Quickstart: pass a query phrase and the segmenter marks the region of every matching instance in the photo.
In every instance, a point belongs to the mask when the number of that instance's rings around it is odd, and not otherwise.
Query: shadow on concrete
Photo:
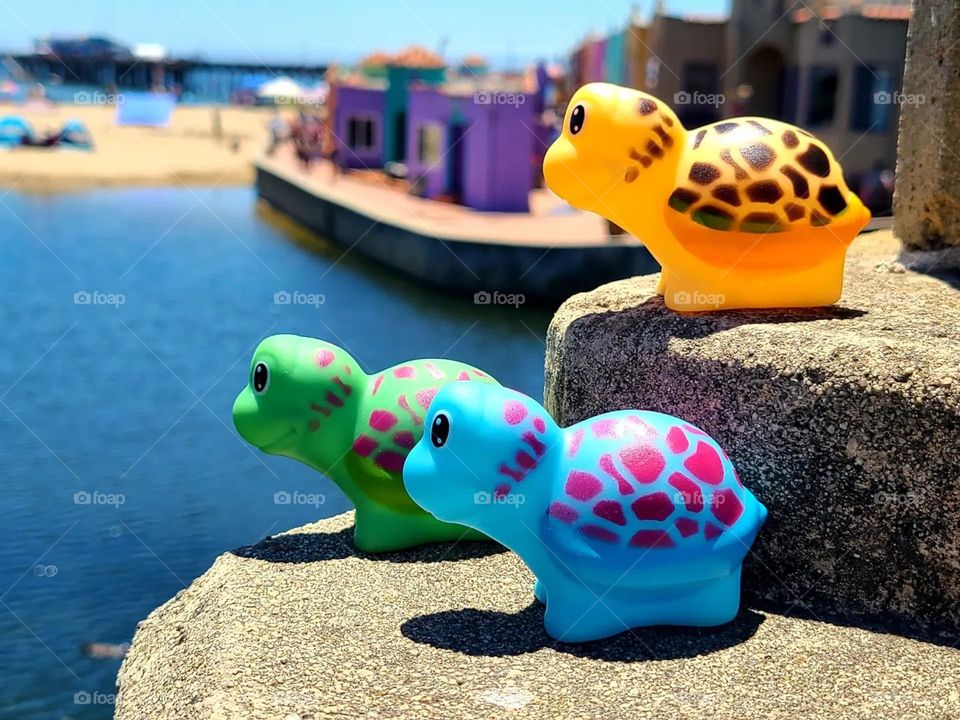
[[[231,553],[239,557],[277,563],[310,563],[354,557],[368,560],[401,563],[426,563],[472,559],[484,557],[506,552],[505,547],[493,542],[466,541],[431,544],[396,552],[369,554],[358,551],[353,543],[354,525],[334,533],[294,533],[268,537],[256,544],[235,549]]]
[[[580,657],[617,662],[628,662],[690,658],[731,647],[750,639],[764,620],[763,614],[743,608],[733,622],[717,628],[645,628],[635,629],[604,640],[575,644],[560,642],[548,636],[543,627],[544,606],[536,601],[516,614],[469,608],[419,616],[406,621],[401,627],[402,634],[412,641],[473,656],[513,656],[534,652],[546,648]]]

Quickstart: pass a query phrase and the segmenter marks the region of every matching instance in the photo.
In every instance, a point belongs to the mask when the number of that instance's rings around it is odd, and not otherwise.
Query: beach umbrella
[[[279,101],[295,101],[303,95],[303,88],[292,79],[285,76],[279,76],[263,84],[257,91],[257,97],[266,100],[272,99],[274,102]]]

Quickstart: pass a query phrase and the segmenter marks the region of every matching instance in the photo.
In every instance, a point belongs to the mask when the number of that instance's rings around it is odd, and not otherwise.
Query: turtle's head
[[[629,225],[630,215],[638,210],[643,214],[655,206],[658,214],[673,188],[676,167],[686,133],[673,111],[663,102],[643,92],[606,83],[592,83],[579,88],[569,103],[560,137],[551,145],[544,159],[544,174],[547,186],[574,207],[598,213],[625,227]]]
[[[516,522],[516,510],[537,508],[537,498],[549,492],[542,473],[535,472],[547,459],[551,447],[560,445],[561,432],[543,408],[525,395],[500,386],[469,382],[454,382],[443,387],[434,398],[427,413],[424,435],[408,456],[403,471],[404,483],[408,493],[415,502],[439,519],[471,526],[497,538],[502,512],[510,512]]]
[[[248,384],[237,397],[233,409],[234,423],[241,437],[265,452],[297,458],[312,464],[323,464],[315,458],[318,446],[330,445],[334,458],[344,450],[338,448],[344,436],[352,436],[354,421],[353,417],[362,384],[366,382],[366,378],[354,359],[344,350],[323,341],[292,335],[274,335],[263,340],[255,351],[250,367]]]

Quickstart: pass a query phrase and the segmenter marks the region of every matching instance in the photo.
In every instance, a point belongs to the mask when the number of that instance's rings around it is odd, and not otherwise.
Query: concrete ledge
[[[913,274],[894,261],[900,246],[887,231],[858,237],[851,251],[841,306],[805,311],[745,312],[680,315],[667,310],[654,294],[656,276],[614,283],[570,299],[559,309],[548,332],[546,394],[548,409],[564,425],[616,408],[637,407],[676,414],[706,429],[729,451],[745,482],[767,506],[771,515],[758,540],[745,580],[750,595],[783,607],[896,623],[897,627],[960,625],[960,298],[953,280]]]
[[[439,545],[377,559],[357,555],[351,546],[352,512],[223,555],[207,573],[141,623],[119,678],[118,720],[228,718],[302,720],[341,717],[444,718],[513,718],[627,718],[712,717],[829,718],[956,717],[960,711],[960,651],[864,630],[743,610],[735,622],[715,630],[644,630],[581,647],[554,643],[542,630],[543,608],[532,599],[531,576],[516,556],[489,544]]]

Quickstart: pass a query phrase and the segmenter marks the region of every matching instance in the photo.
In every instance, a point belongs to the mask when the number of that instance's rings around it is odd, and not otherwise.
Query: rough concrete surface
[[[343,514],[223,555],[207,573],[142,622],[120,675],[117,720],[192,720],[198,718],[302,720],[325,718],[737,718],[960,718],[960,651],[942,645],[746,609],[732,624],[713,630],[647,629],[582,646],[558,644],[543,633],[543,608],[532,599],[532,577],[516,556],[492,544],[437,545],[377,558],[358,555],[352,545],[352,513]]]
[[[914,0],[913,17],[910,23],[902,93],[891,97],[900,107],[897,177],[894,203],[896,232],[908,249],[938,250],[960,245],[960,175],[957,171],[960,152],[956,140],[960,131],[960,5],[953,0]],[[960,268],[960,253],[949,253],[940,261]]]
[[[771,512],[748,562],[745,583],[752,597],[782,608],[801,607],[820,615],[838,613],[852,622],[881,621],[905,630],[934,626],[960,628],[960,306],[959,277],[937,278],[910,272],[894,261],[900,246],[887,231],[859,237],[850,252],[841,304],[823,309],[676,314],[653,295],[657,276],[617,282],[571,298],[558,311],[548,331],[545,392],[548,409],[563,426],[614,409],[635,407],[675,414],[704,428],[726,448],[743,478]]]

